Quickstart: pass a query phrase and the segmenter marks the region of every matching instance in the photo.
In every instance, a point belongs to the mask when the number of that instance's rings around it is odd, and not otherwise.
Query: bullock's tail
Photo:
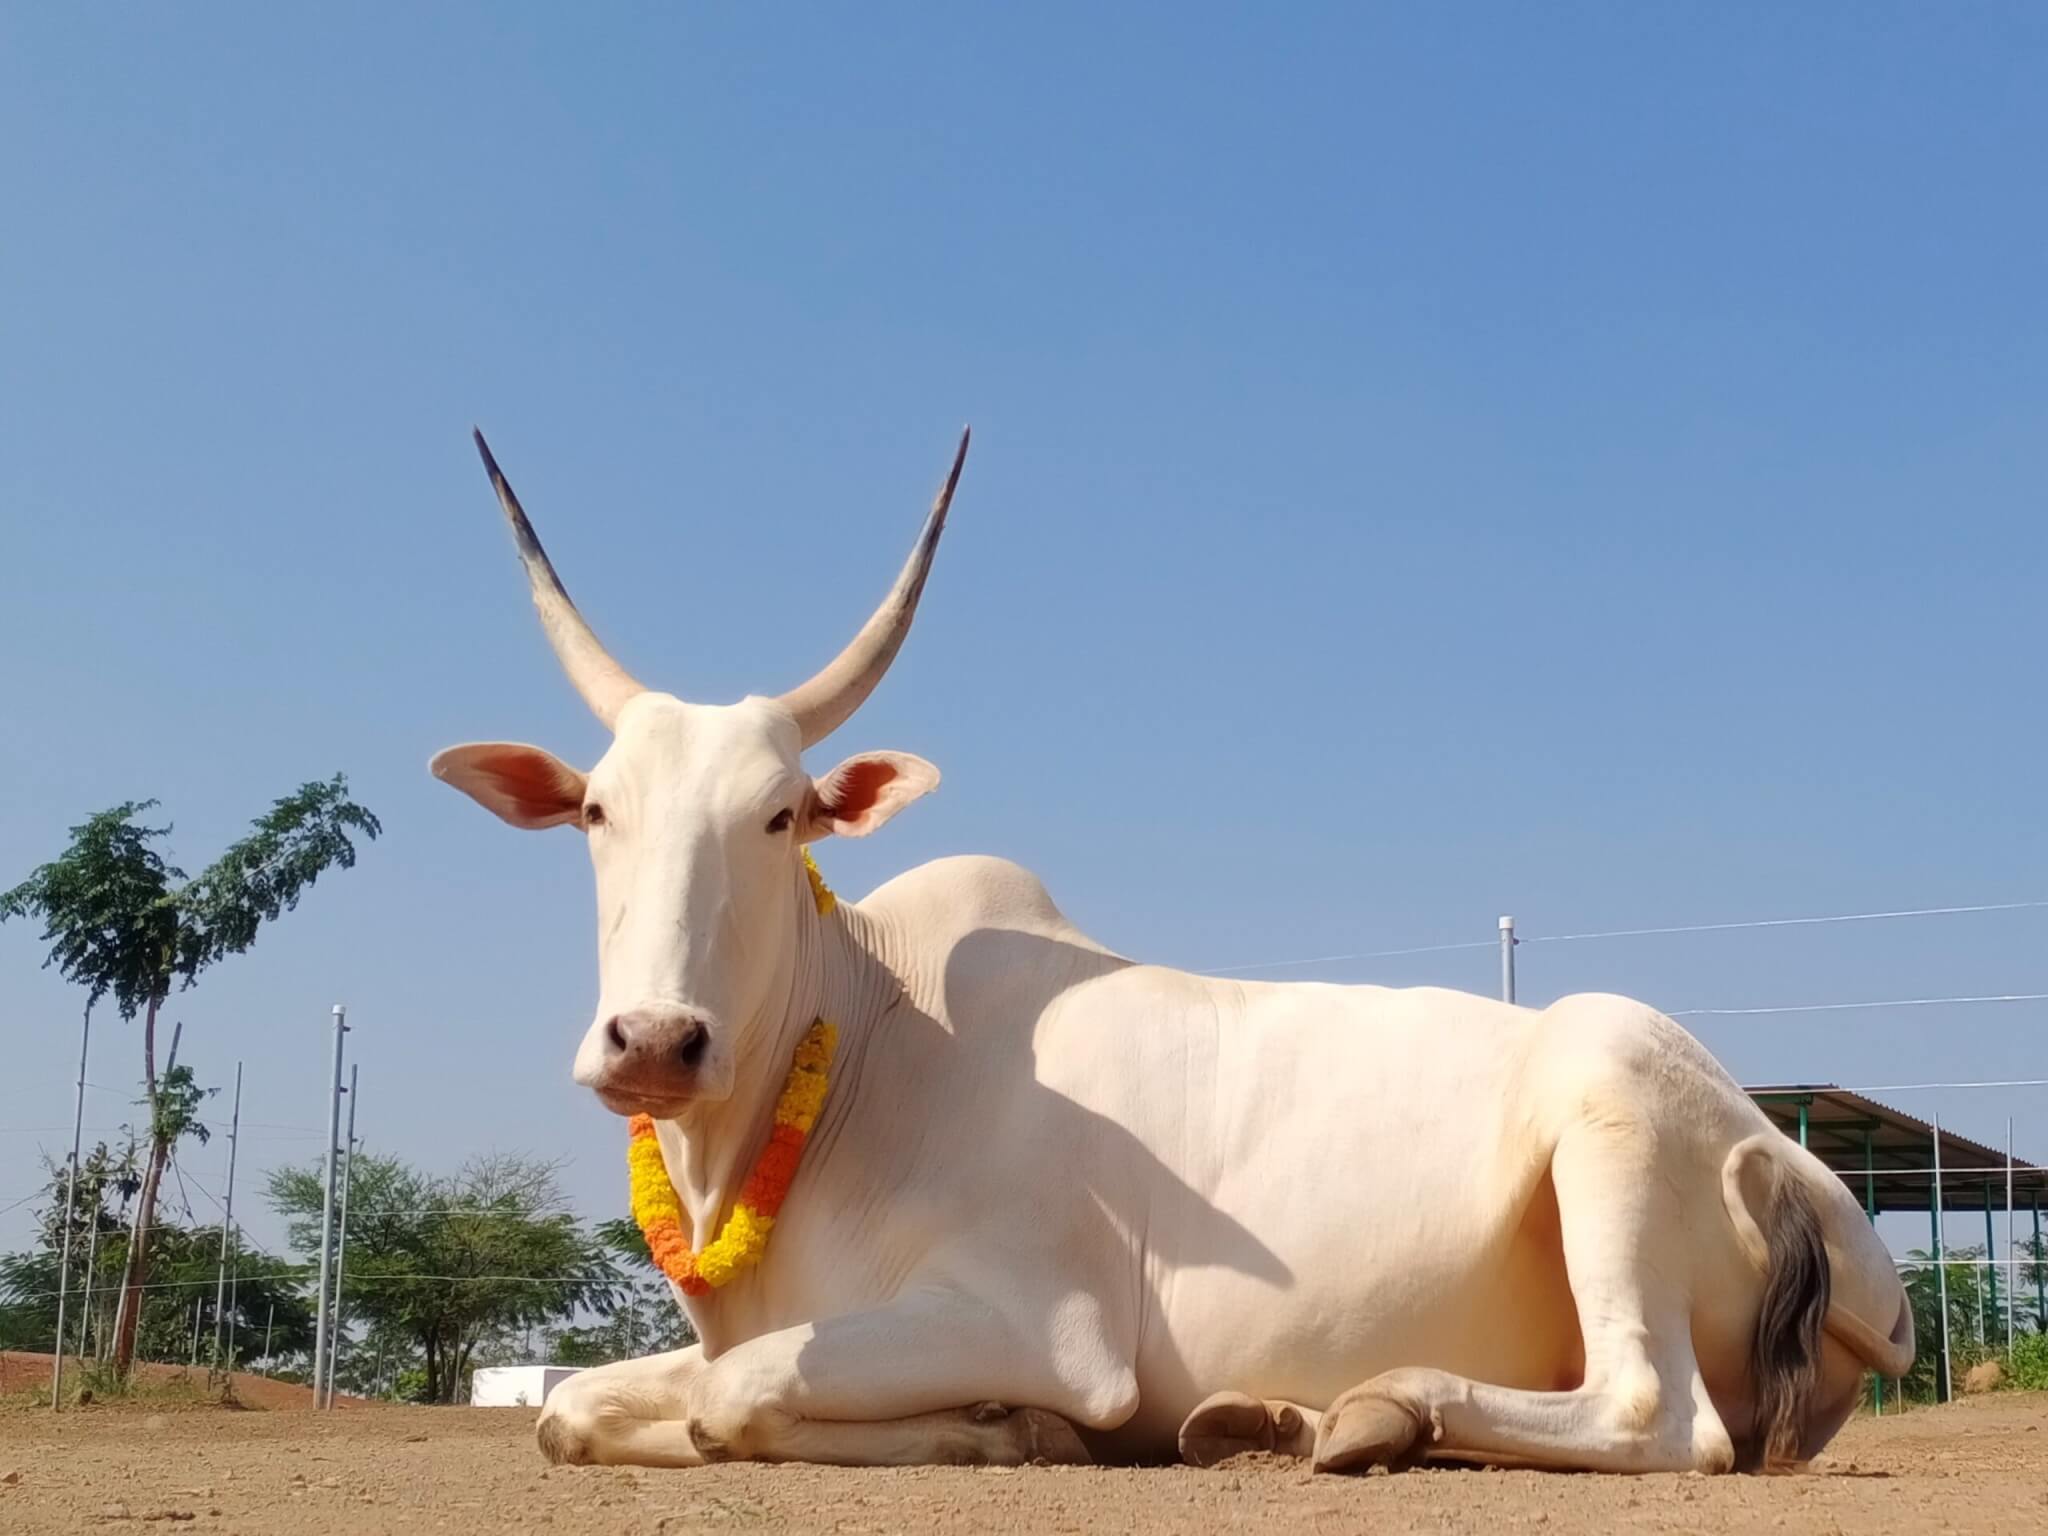
[[[1820,1361],[1821,1340],[1831,1297],[1832,1275],[1819,1216],[1799,1180],[1785,1169],[1775,1181],[1762,1222],[1767,1242],[1765,1280],[1750,1364],[1755,1411],[1752,1433],[1754,1449],[1766,1469],[1797,1460]]]
[[[1900,1291],[1895,1322],[1888,1337],[1835,1298],[1826,1220],[1780,1133],[1773,1131],[1749,1138],[1732,1149],[1723,1167],[1724,1200],[1737,1234],[1764,1281],[1751,1360],[1754,1412],[1751,1458],[1766,1469],[1799,1459],[1809,1404],[1818,1378],[1822,1333],[1830,1334],[1867,1366],[1891,1377],[1910,1371],[1915,1353],[1910,1309]],[[1851,1245],[1875,1243],[1858,1211],[1854,1230],[1835,1233],[1837,1249],[1861,1257]],[[1891,1286],[1898,1285],[1887,1255],[1881,1255]]]

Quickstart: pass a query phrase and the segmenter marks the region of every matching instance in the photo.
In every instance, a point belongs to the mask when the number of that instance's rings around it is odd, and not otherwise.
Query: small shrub
[[[2018,1336],[2008,1358],[2007,1385],[2016,1390],[2048,1391],[2048,1334],[2033,1332]]]

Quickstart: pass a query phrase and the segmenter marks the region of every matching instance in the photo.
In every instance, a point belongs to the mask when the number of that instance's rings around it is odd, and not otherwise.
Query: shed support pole
[[[1866,1185],[1865,1196],[1866,1215],[1873,1226],[1878,1212],[1875,1195],[1873,1134],[1866,1129],[1863,1135],[1865,1158],[1865,1181]]]
[[[1877,1211],[1875,1195],[1873,1134],[1867,1129],[1863,1133],[1865,1160],[1865,1202],[1867,1218],[1874,1228]],[[1875,1373],[1873,1383],[1873,1405],[1875,1414],[1882,1415],[1884,1402],[1884,1376],[1880,1373]]]
[[[1810,1103],[1803,1100],[1798,1107],[1798,1140],[1802,1148],[1807,1148],[1808,1142]]]
[[[1941,1354],[1938,1384],[1940,1401],[1953,1400],[1952,1358],[1946,1265],[1944,1256],[1940,1132],[1937,1114],[1931,1118],[1933,1149],[1933,1191],[1931,1203],[1934,1249],[1937,1273],[1941,1334]]]
[[[1999,1294],[1993,1219],[1993,1184],[1987,1180],[1984,1187],[1984,1210],[1986,1235],[1985,1254],[1986,1259],[1984,1292],[1980,1302],[1980,1309],[1983,1316],[1983,1338],[1988,1344],[1995,1336]]]
[[[2016,1308],[2020,1279],[2014,1205],[2014,1166],[2012,1120],[2007,1117],[2007,1154],[2005,1202],[2007,1219],[2007,1258],[2010,1268],[2007,1276],[2006,1299],[2006,1349],[2009,1360],[2014,1347],[2016,1334]]]
[[[2033,1201],[2033,1223],[2035,1270],[2037,1294],[2037,1324],[2044,1331],[2048,1331],[2048,1251],[2044,1251],[2042,1244],[2042,1226],[2040,1204],[2038,1194]]]

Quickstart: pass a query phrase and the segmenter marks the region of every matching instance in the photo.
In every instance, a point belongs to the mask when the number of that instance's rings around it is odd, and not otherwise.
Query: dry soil
[[[1604,1477],[1444,1469],[1356,1479],[1313,1477],[1298,1462],[1246,1457],[1218,1469],[843,1470],[800,1466],[733,1465],[682,1472],[544,1467],[532,1446],[532,1411],[363,1407],[342,1413],[102,1406],[52,1416],[47,1409],[0,1408],[0,1533],[191,1531],[325,1536],[530,1531],[635,1536],[639,1533],[912,1530],[926,1536],[975,1531],[1154,1533],[1215,1530],[1540,1532],[1546,1536],[1617,1531],[1855,1533],[1859,1536],[2048,1531],[2048,1396],[2000,1395],[1850,1426],[1811,1473],[1768,1478]]]

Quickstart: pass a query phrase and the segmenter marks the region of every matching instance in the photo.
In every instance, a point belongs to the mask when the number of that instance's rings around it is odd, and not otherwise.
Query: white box
[[[508,1407],[540,1407],[554,1388],[577,1372],[579,1368],[562,1366],[523,1365],[517,1366],[479,1368],[473,1372],[471,1406]]]

